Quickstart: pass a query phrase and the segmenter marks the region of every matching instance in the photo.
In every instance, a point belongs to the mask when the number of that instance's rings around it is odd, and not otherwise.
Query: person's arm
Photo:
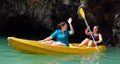
[[[48,41],[52,39],[52,37],[50,36],[46,38],[41,41]]]
[[[89,29],[91,28],[89,27],[87,27],[85,31],[86,36],[87,35],[90,35]]]
[[[48,37],[42,40],[43,41],[48,41],[56,37],[58,32],[58,30],[55,31]]]
[[[103,40],[102,36],[103,35],[99,34],[99,41],[98,39],[97,43],[101,43]]]
[[[74,29],[71,23],[72,22],[72,18],[70,18],[67,20],[70,27],[70,35],[74,34]]]

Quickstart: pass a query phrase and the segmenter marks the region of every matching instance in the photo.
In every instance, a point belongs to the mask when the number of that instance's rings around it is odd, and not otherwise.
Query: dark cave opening
[[[49,30],[45,28],[40,26],[40,28],[35,28],[33,25],[33,23],[35,20],[27,16],[23,15],[18,15],[14,17],[10,17],[6,22],[6,26],[3,27],[3,30],[1,30],[1,35],[3,36],[7,36],[22,37],[36,38],[40,38],[41,39],[47,37],[47,35],[51,33],[52,31]],[[4,21],[3,19],[2,21]]]
[[[23,15],[18,15],[14,17],[10,17],[6,22],[7,23],[5,27],[4,26],[4,30],[1,30],[1,35],[9,37],[9,36],[18,37],[26,38],[33,39],[31,38],[36,39],[43,39],[47,37],[52,33],[55,31],[53,31],[48,29],[41,26],[38,27],[40,28],[35,28],[33,25],[33,23],[35,20],[27,16]],[[75,43],[73,42],[80,43],[84,38],[88,37],[84,34],[84,31],[86,27],[87,26],[81,26],[83,25],[79,26],[78,24],[80,24],[80,21],[76,22],[78,21],[73,20],[73,24],[72,22],[75,31],[74,35],[70,36],[69,41]]]

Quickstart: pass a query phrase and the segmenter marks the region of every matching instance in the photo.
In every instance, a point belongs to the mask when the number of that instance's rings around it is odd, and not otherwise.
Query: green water
[[[26,54],[20,53],[11,48],[8,44],[7,39],[8,38],[3,37],[5,38],[0,38],[0,64],[120,64],[120,48],[117,48],[113,47],[115,48],[111,47],[113,48],[108,48],[105,52],[101,53],[96,53],[88,55],[82,55],[74,54],[66,55],[68,54],[64,55],[40,55]]]

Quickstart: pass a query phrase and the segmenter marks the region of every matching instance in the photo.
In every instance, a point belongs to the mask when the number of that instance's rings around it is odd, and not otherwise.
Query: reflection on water
[[[104,54],[102,53],[92,53],[94,54],[82,55],[77,54],[73,54],[65,55],[67,54],[63,55],[51,55],[51,60],[50,62],[46,62],[46,64],[99,64],[100,61],[99,61],[102,56],[104,56]],[[49,57],[50,55],[46,56]]]
[[[41,55],[25,54],[21,53],[16,51],[9,46],[6,38],[2,38],[2,40],[0,37],[0,63],[3,64],[118,64],[120,63],[119,59],[120,55],[120,48],[108,48],[106,52],[100,53],[93,53],[85,55],[74,54],[70,54],[54,55]]]
[[[94,53],[92,54],[86,55],[81,57],[81,63],[79,64],[99,64],[100,61],[99,61],[102,56],[106,54],[102,53]]]

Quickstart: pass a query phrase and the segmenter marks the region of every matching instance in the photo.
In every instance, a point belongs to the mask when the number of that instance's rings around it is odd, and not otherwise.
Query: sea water
[[[0,64],[120,64],[120,48],[114,47],[108,47],[106,51],[101,53],[94,53],[86,55],[74,54],[67,54],[51,55],[41,55],[29,54],[25,54],[18,52],[11,47],[8,43],[7,38],[3,37],[4,38],[0,38]]]

